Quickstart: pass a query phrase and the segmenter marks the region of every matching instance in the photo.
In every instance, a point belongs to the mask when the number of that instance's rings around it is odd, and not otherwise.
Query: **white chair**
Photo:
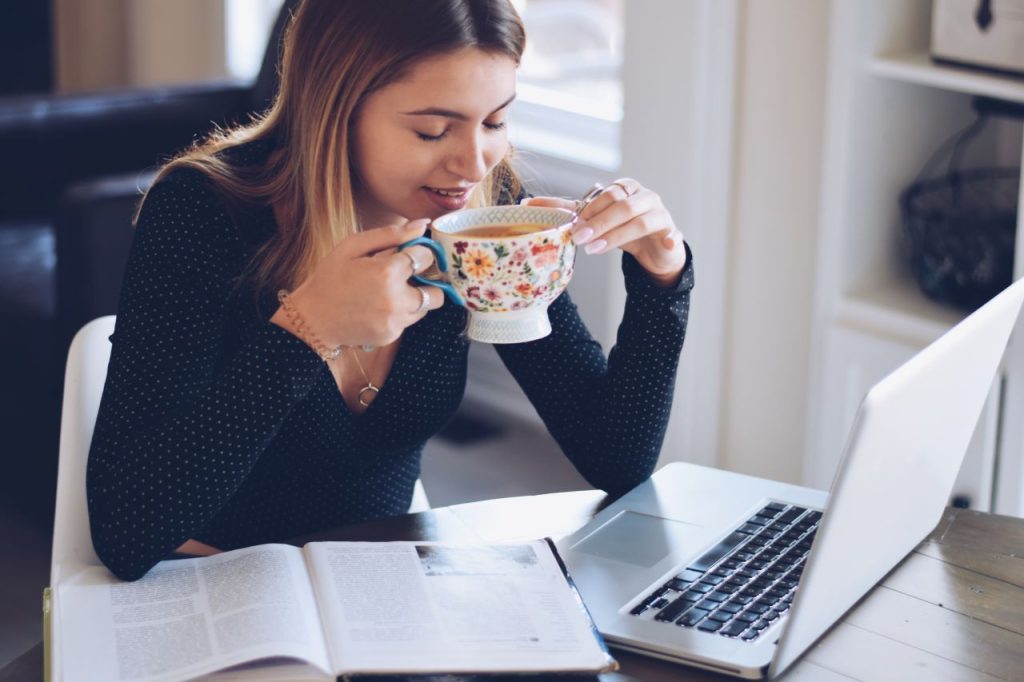
[[[59,450],[59,462],[50,585],[57,585],[64,578],[77,572],[86,566],[101,565],[92,546],[86,498],[85,482],[86,464],[111,351],[109,339],[114,329],[115,316],[106,316],[89,322],[74,337],[69,350],[65,378]],[[421,481],[417,480],[409,513],[429,510],[429,503]]]
[[[421,479],[417,479],[415,483],[413,494],[408,512],[409,514],[429,511],[431,507],[428,499]]]
[[[110,356],[109,336],[113,333],[115,316],[105,316],[86,324],[75,336],[71,344],[66,365],[59,448],[59,460],[50,585],[56,586],[66,577],[74,574],[86,566],[101,565],[92,545],[86,499],[85,481],[86,463]]]

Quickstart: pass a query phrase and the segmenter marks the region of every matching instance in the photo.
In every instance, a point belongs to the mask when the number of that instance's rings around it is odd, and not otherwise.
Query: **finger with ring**
[[[428,287],[416,287],[416,289],[419,293],[421,297],[421,301],[419,307],[414,312],[414,314],[419,314],[428,310],[430,305],[430,296],[428,292]]]
[[[413,252],[409,250],[404,250],[400,252],[409,258],[409,259],[412,270],[412,274],[417,274],[420,269],[420,263],[416,258]]]
[[[617,186],[624,192],[626,199],[632,196],[636,193],[635,189],[631,190],[625,183],[624,181],[614,181],[607,187]]]
[[[628,180],[618,180],[606,185],[599,183],[595,183],[581,200],[577,200],[574,211],[577,216],[582,217],[582,213],[593,204],[596,211],[592,209],[588,214],[592,215],[600,212],[609,205],[603,200],[605,195],[613,204],[617,201],[614,195],[607,191],[614,187],[618,187],[625,195],[624,199],[628,199],[634,195],[639,188],[631,191],[626,183]]]
[[[600,183],[594,183],[584,196],[580,199],[576,200],[573,211],[576,216],[579,217],[589,204],[601,194],[606,188],[606,186]]]

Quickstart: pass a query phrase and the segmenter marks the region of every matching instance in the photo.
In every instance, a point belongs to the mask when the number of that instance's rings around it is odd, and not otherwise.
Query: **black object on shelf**
[[[1011,283],[1013,278],[1015,230],[1020,179],[1020,168],[982,168],[961,170],[962,158],[967,145],[984,129],[991,115],[1020,115],[1019,107],[986,98],[976,98],[973,105],[979,117],[944,144],[925,165],[916,181],[900,194],[903,249],[915,278],[924,294],[935,300],[970,310],[979,307]],[[935,166],[948,156],[946,172],[938,177],[930,177]]]
[[[971,508],[971,500],[969,496],[961,494],[953,495],[950,506],[960,509],[967,509]]]

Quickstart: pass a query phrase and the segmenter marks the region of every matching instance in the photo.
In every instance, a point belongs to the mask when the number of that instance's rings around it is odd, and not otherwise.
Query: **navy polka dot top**
[[[93,543],[100,559],[118,578],[136,580],[190,538],[224,549],[274,541],[373,518],[406,513],[418,475],[423,444],[451,418],[463,396],[468,367],[465,310],[447,303],[406,330],[384,388],[362,416],[349,411],[327,366],[304,342],[269,321],[277,303],[239,292],[238,284],[257,248],[277,233],[272,209],[230,210],[199,171],[176,170],[153,187],[144,201],[124,280],[107,377],[88,461],[87,493]],[[674,379],[685,332],[693,274],[689,263],[677,289],[656,288],[633,257],[623,255],[628,300],[616,342],[607,359],[582,322],[567,293],[549,307],[553,331],[546,339],[496,348],[567,457],[593,486],[619,495],[649,477],[656,463],[669,415]],[[249,144],[239,157],[258,164],[267,154]]]

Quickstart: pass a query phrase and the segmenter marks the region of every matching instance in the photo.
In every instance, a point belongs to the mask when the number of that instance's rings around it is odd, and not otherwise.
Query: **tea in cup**
[[[412,278],[419,283],[444,289],[452,301],[467,308],[469,312],[468,337],[474,340],[491,343],[519,343],[543,338],[552,332],[546,308],[562,293],[572,276],[575,256],[575,245],[570,234],[577,215],[565,209],[527,206],[500,206],[459,211],[435,219],[431,226],[431,239],[421,238],[402,245],[401,249],[416,243],[427,245],[434,250],[444,281],[434,280],[417,275]]]

